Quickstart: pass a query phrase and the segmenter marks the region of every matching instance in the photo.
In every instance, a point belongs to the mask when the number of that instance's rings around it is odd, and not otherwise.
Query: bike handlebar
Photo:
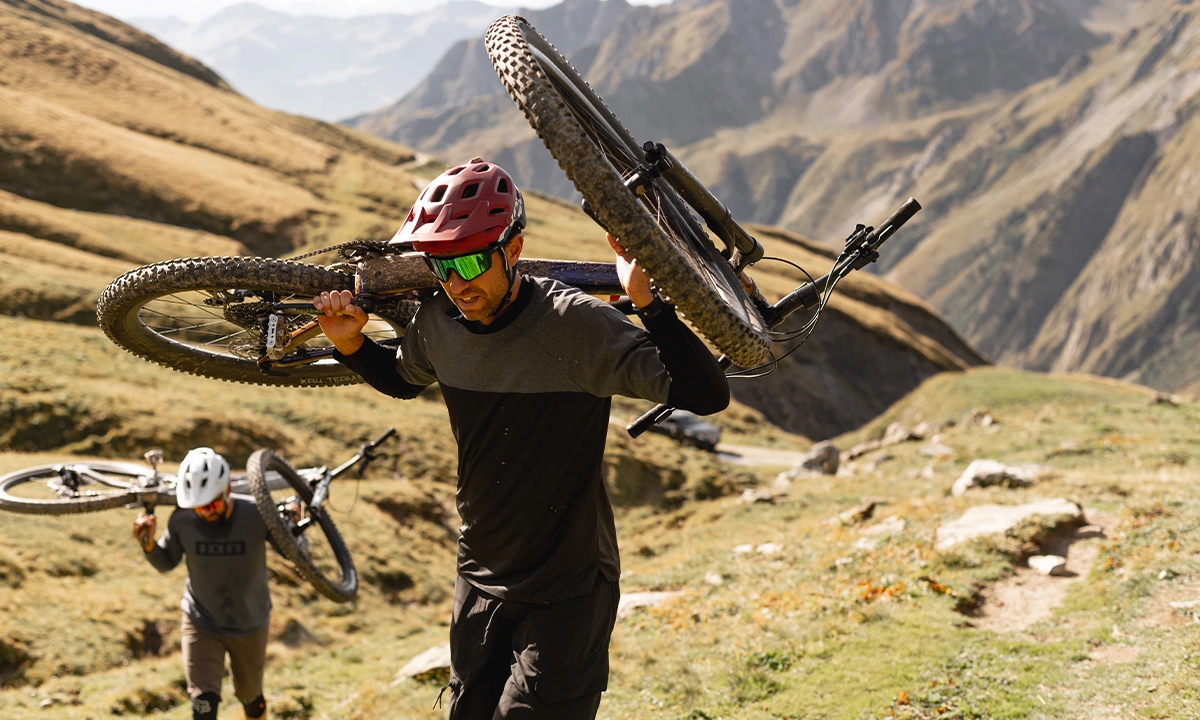
[[[364,472],[367,465],[374,458],[371,452],[384,442],[396,435],[396,429],[391,427],[374,440],[360,446],[359,451],[352,457],[333,470],[330,474],[331,480],[357,464],[359,477]]]

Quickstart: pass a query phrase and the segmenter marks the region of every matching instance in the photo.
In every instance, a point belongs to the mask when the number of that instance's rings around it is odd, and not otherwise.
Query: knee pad
[[[266,709],[266,702],[264,696],[260,694],[257,698],[249,702],[243,704],[244,713],[246,718],[253,719],[264,717]]]
[[[220,695],[212,692],[206,692],[197,697],[192,700],[191,704],[193,716],[193,720],[217,720],[218,716],[218,708],[220,700]]]

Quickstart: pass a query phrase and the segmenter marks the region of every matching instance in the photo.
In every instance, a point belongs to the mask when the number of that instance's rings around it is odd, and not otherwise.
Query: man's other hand
[[[653,302],[655,296],[649,279],[645,274],[639,263],[623,248],[614,236],[607,234],[607,239],[616,255],[615,266],[622,286],[635,307],[643,308]]]
[[[140,544],[145,552],[150,552],[154,546],[154,539],[156,532],[156,516],[147,514],[143,512],[135,520],[133,527],[133,534]]]
[[[362,331],[368,320],[367,313],[353,303],[353,293],[347,290],[333,292],[325,291],[313,298],[314,307],[323,314],[317,316],[317,320],[326,336],[343,355],[350,355],[360,349],[365,339]]]

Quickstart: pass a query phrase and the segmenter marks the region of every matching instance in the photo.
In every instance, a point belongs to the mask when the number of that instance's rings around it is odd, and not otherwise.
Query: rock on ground
[[[964,426],[971,426],[975,425],[985,427],[989,427],[996,422],[994,417],[987,408],[974,408],[967,413],[962,420],[961,424]]]
[[[433,676],[441,671],[448,671],[450,667],[450,647],[449,642],[443,642],[417,655],[398,671],[393,680],[393,685],[407,679]]]
[[[869,519],[873,516],[877,503],[874,501],[867,501],[858,506],[845,511],[841,513],[835,518],[828,522],[829,524],[852,525],[861,523]]]
[[[1042,469],[1035,465],[1009,465],[993,460],[980,459],[972,462],[959,477],[952,487],[952,494],[958,496],[975,487],[986,487],[996,485],[1003,485],[1010,488],[1026,487],[1033,484],[1042,473]]]
[[[1006,532],[1028,518],[1040,515],[1047,516],[1064,515],[1077,519],[1082,519],[1083,515],[1082,509],[1076,503],[1060,498],[1013,506],[1005,506],[989,504],[972,507],[958,519],[941,526],[937,531],[935,547],[939,551],[948,549],[965,541],[986,535]]]
[[[682,591],[647,591],[622,594],[618,605],[617,618],[621,619],[631,614],[635,609],[645,607],[654,607],[662,604],[667,601],[683,595]]]
[[[1028,566],[1042,575],[1051,576],[1063,576],[1068,574],[1066,558],[1058,555],[1036,555],[1028,558]]]
[[[825,441],[813,446],[793,467],[777,476],[774,483],[774,487],[787,487],[793,480],[814,474],[837,475],[841,453],[832,443]]]

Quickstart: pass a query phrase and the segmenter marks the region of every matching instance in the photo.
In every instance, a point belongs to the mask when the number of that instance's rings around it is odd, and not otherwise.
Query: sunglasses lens
[[[471,281],[490,269],[491,257],[491,252],[481,252],[452,258],[436,258],[426,256],[427,264],[439,280],[445,282],[449,280],[451,269],[455,272],[465,281]]]

